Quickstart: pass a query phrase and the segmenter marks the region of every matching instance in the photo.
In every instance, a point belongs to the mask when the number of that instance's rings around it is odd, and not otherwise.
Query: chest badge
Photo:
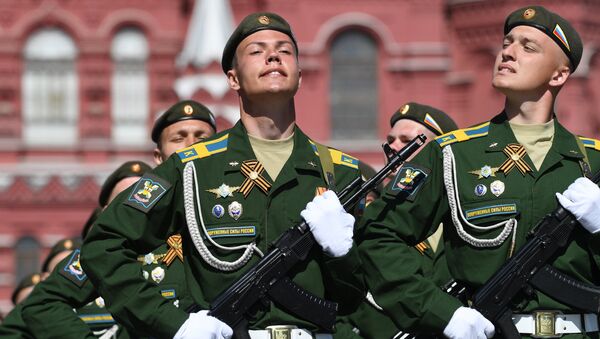
[[[242,163],[240,170],[242,174],[246,177],[241,186],[239,190],[244,196],[246,198],[253,188],[256,186],[265,194],[267,194],[271,186],[271,185],[263,176],[264,168],[262,164],[257,160],[247,160]]]
[[[502,164],[499,168],[499,172],[500,171],[507,174],[515,167],[520,171],[523,176],[527,173],[532,171],[528,164],[524,161],[524,158],[527,153],[523,145],[519,144],[509,144],[503,149],[503,153],[508,157]]]
[[[502,181],[498,180],[496,180],[490,184],[490,191],[497,197],[501,195],[505,190],[505,185]]]
[[[213,206],[212,211],[213,216],[217,217],[215,218],[220,218],[224,215],[225,211],[223,206],[219,204],[217,204]]]
[[[498,167],[492,167],[488,165],[486,165],[477,170],[469,171],[470,174],[477,175],[479,179],[491,177],[495,177],[496,173],[499,169]]]
[[[152,280],[158,284],[159,283],[164,279],[165,275],[165,270],[161,267],[157,267],[153,269],[151,273]]]
[[[233,201],[228,207],[228,212],[229,216],[233,218],[234,220],[238,220],[241,216],[243,212],[243,205],[236,201]]]
[[[474,192],[476,196],[480,197],[485,195],[487,192],[487,188],[486,186],[482,184],[478,184],[475,188]]]
[[[177,258],[183,262],[184,258],[183,259],[182,242],[182,238],[180,234],[176,234],[171,236],[167,240],[167,244],[169,248],[165,256],[162,261],[162,262],[168,266]]]
[[[217,188],[212,189],[208,189],[206,190],[207,192],[215,194],[216,198],[224,198],[229,197],[234,195],[232,194],[241,188],[238,186],[229,186],[224,183]]]

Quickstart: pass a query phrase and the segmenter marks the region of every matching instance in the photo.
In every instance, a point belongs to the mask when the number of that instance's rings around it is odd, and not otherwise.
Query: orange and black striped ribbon
[[[263,193],[267,194],[271,186],[271,185],[262,175],[264,168],[262,164],[257,160],[248,160],[243,162],[240,168],[241,173],[246,177],[239,190],[244,195],[245,199],[254,186],[258,186]]]
[[[523,145],[519,144],[509,144],[503,149],[503,153],[508,157],[504,162],[498,169],[507,175],[515,166],[524,176],[527,172],[531,172],[532,170],[523,158],[526,154],[526,151]]]
[[[162,261],[164,263],[168,266],[173,262],[173,260],[177,257],[183,262],[182,244],[182,240],[181,235],[178,234],[168,237],[167,243],[169,247],[168,251]]]
[[[430,246],[424,241],[415,246],[416,250],[417,249],[423,256],[429,247],[430,249]]]

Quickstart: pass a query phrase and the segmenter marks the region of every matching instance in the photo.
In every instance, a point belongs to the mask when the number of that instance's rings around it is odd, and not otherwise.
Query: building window
[[[16,283],[20,282],[26,275],[40,271],[41,266],[39,262],[40,248],[38,241],[31,237],[22,237],[17,242],[15,251],[16,265],[16,271],[15,275]]]
[[[22,83],[24,134],[25,142],[30,145],[47,146],[63,146],[76,144],[78,133],[78,81],[75,69],[75,61],[77,54],[77,49],[73,40],[62,30],[54,28],[44,28],[33,33],[26,41],[24,51],[25,66]]]
[[[146,126],[149,112],[149,83],[146,68],[146,63],[149,53],[147,40],[143,32],[135,28],[126,28],[119,31],[112,40],[111,55],[114,65],[111,88],[112,96],[112,139],[115,144],[124,145],[146,145],[149,138]]]
[[[342,33],[333,40],[331,48],[330,105],[332,132],[331,136],[333,140],[372,140],[377,138],[378,87],[377,74],[377,44],[368,34],[355,30],[351,30]]]

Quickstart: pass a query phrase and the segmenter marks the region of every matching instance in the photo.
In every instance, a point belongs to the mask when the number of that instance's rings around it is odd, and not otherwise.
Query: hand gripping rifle
[[[294,266],[305,259],[316,242],[306,222],[302,222],[286,231],[273,243],[268,253],[216,298],[210,307],[209,314],[228,324],[234,331],[234,336],[239,339],[248,338],[247,323],[247,317],[251,316],[261,304],[268,304],[269,300],[274,302],[288,312],[298,317],[314,324],[326,331],[333,332],[338,305],[334,302],[323,300],[298,286],[286,275]],[[360,175],[337,195],[346,211],[354,206],[364,195],[375,188],[387,175],[395,170],[423,144],[426,138],[422,133],[397,153],[391,150],[388,145],[384,145],[388,158],[388,164],[364,183]],[[191,312],[198,311],[197,306],[187,310]]]
[[[573,231],[578,223],[575,217],[560,205],[553,212],[545,216],[532,230],[529,235],[529,239],[510,260],[509,260],[474,294],[472,308],[477,310],[488,319],[495,324],[497,330],[507,339],[522,338],[512,320],[512,312],[510,308],[510,304],[516,295],[520,293],[531,295],[534,288],[543,292],[560,302],[576,309],[597,314],[600,310],[600,288],[576,280],[560,272],[549,265],[558,257],[572,240]],[[597,185],[600,180],[600,172],[595,174],[591,180]],[[552,332],[554,332],[554,322],[552,318]]]

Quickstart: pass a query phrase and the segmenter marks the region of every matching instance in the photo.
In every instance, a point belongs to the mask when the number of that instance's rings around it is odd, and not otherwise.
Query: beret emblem
[[[270,19],[267,16],[263,15],[258,18],[258,22],[264,25],[268,25],[270,23]]]
[[[402,108],[400,113],[403,115],[407,113],[409,110],[410,106],[407,104],[405,104]]]
[[[536,12],[533,8],[527,8],[523,13],[523,18],[528,20],[533,18],[535,16]]]
[[[192,106],[190,105],[185,105],[183,109],[185,114],[187,115],[191,115],[193,112],[194,111]]]

